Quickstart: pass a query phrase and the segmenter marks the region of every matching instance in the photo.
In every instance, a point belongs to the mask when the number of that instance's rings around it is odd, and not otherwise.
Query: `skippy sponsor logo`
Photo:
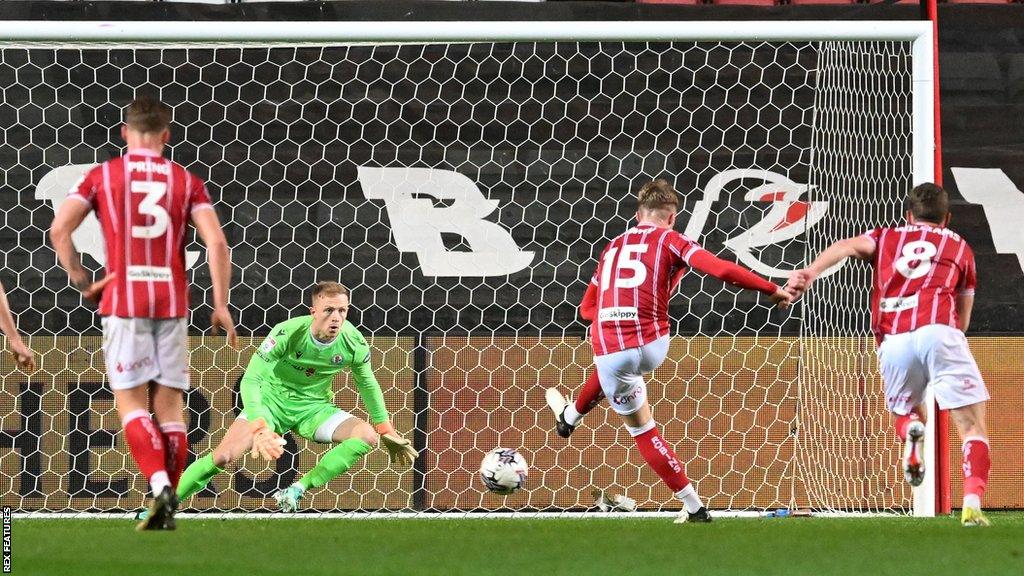
[[[879,301],[879,308],[881,312],[890,313],[909,309],[917,307],[918,303],[918,294],[906,297],[898,297],[884,298]]]
[[[725,240],[724,245],[733,252],[741,262],[751,269],[769,277],[786,278],[792,269],[781,269],[764,263],[754,254],[753,249],[789,241],[806,232],[824,217],[830,204],[824,201],[807,202],[801,199],[811,188],[804,184],[799,184],[782,175],[770,171],[757,169],[733,169],[717,174],[705,186],[703,198],[697,201],[685,231],[687,236],[699,242],[711,213],[713,202],[724,200],[725,190],[728,184],[738,180],[758,180],[766,183],[749,190],[743,198],[750,202],[772,202],[772,207],[762,219],[743,233]],[[821,274],[825,276],[837,270],[843,262]]]
[[[127,266],[127,279],[130,281],[146,281],[169,282],[172,280],[172,274],[169,267],[139,266]]]
[[[608,308],[602,308],[599,313],[599,321],[619,321],[638,320],[638,310],[634,307],[610,307]]]

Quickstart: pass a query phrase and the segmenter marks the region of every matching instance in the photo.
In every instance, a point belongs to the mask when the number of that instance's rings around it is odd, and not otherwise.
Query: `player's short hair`
[[[330,296],[343,295],[350,298],[350,293],[349,288],[339,282],[331,281],[321,281],[316,284],[312,291],[312,298],[314,302],[318,296]]]
[[[129,104],[125,110],[124,121],[128,127],[139,132],[148,133],[158,133],[169,128],[172,116],[171,108],[156,98],[142,94]]]
[[[650,212],[659,211],[670,211],[674,213],[678,210],[679,203],[678,194],[670,183],[664,179],[657,179],[643,185],[638,192],[638,210]]]
[[[912,214],[915,220],[937,223],[943,223],[949,211],[949,199],[948,194],[940,185],[928,182],[914,187],[908,195],[905,202],[906,210]]]

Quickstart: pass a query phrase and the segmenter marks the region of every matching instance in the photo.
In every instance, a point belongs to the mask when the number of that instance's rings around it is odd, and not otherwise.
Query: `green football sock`
[[[323,486],[332,479],[346,471],[363,456],[371,451],[371,445],[359,438],[349,438],[325,454],[314,468],[300,478],[297,483],[305,490],[310,488]]]
[[[215,475],[224,471],[223,468],[218,467],[214,464],[212,452],[198,459],[186,468],[181,477],[176,491],[179,501],[184,502],[187,498],[203,489]]]

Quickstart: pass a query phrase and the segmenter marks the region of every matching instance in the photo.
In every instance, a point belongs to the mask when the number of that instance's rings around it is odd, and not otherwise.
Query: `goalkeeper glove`
[[[275,460],[283,454],[283,447],[286,441],[268,427],[266,422],[263,418],[259,418],[250,423],[250,431],[252,434],[252,445],[250,456],[257,457],[261,457],[266,460]]]
[[[409,440],[398,435],[394,428],[390,422],[385,422],[374,426],[380,437],[381,442],[388,453],[392,464],[401,464],[409,467],[420,454],[412,447],[412,443]]]

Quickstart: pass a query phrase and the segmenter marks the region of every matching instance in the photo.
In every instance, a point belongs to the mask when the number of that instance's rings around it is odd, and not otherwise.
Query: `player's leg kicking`
[[[652,372],[663,362],[668,350],[669,340],[667,336],[643,346],[595,357],[596,369],[584,388],[586,392],[592,383],[597,383],[613,410],[620,415],[644,459],[685,507],[676,522],[708,522],[712,519],[685,473],[683,464],[667,441],[662,437],[653,418],[647,398],[644,374]],[[563,398],[560,411],[555,398],[562,396],[556,390],[548,392],[548,403],[557,416],[560,423],[578,422],[581,415],[593,407],[602,397],[591,390],[571,405]]]
[[[555,415],[557,434],[564,438],[569,438],[585,414],[594,408],[605,397],[599,380],[598,372],[595,367],[588,376],[575,401],[571,400],[568,396],[564,396],[555,388],[546,389],[546,402]]]

